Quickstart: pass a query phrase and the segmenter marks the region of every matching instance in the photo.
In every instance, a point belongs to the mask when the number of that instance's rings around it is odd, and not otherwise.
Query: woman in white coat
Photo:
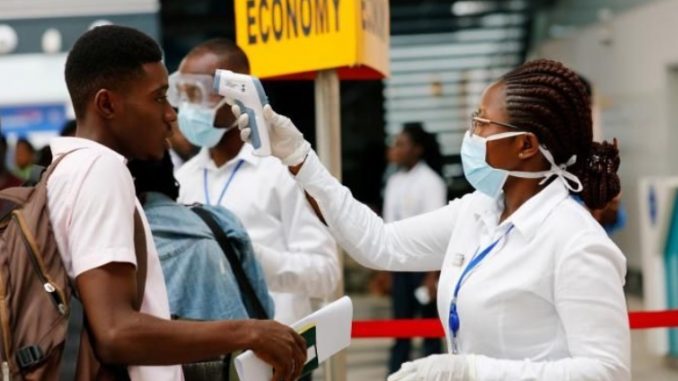
[[[280,158],[295,176],[296,181],[315,199],[333,235],[347,252],[366,267],[392,271],[441,271],[437,300],[439,315],[446,332],[449,354],[431,356],[404,364],[388,381],[519,380],[573,380],[625,381],[630,379],[630,335],[624,295],[625,258],[586,209],[570,195],[577,194],[590,209],[598,209],[619,193],[618,150],[613,144],[592,142],[590,99],[578,75],[558,62],[537,59],[509,72],[485,90],[477,112],[472,117],[461,147],[464,174],[477,191],[451,202],[447,206],[427,214],[386,224],[367,207],[352,198],[351,192],[331,176],[291,121],[266,106],[264,114],[269,124],[272,154]],[[248,140],[251,133],[247,117],[235,107],[243,140]]]

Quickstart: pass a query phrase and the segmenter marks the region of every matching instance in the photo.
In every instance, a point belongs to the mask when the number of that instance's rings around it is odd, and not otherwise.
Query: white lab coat
[[[327,229],[313,212],[303,192],[293,180],[287,168],[273,157],[258,157],[253,155],[251,145],[245,144],[237,156],[218,169],[209,156],[208,149],[203,149],[176,172],[176,177],[180,184],[179,202],[187,204],[196,203],[206,203],[205,174],[207,175],[207,193],[211,204],[217,204],[222,193],[221,205],[235,213],[241,220],[255,245],[255,251],[266,276],[266,280],[275,304],[275,319],[286,324],[291,324],[311,312],[310,298],[323,298],[331,296],[338,285],[341,275],[336,245]],[[234,175],[233,172],[242,159],[242,164]]]
[[[474,254],[514,227],[465,281],[458,296],[458,308],[461,324],[457,342],[461,356],[474,353],[471,372],[475,380],[576,380],[625,381],[630,379],[630,335],[623,286],[626,268],[624,256],[585,209],[572,198],[561,180],[557,179],[523,205],[501,225],[497,224],[504,205],[478,192],[463,197],[436,211],[387,225],[368,208],[353,199],[349,190],[337,182],[324,168],[312,151],[295,179],[317,200],[333,235],[344,249],[365,266],[392,271],[441,271],[437,301],[440,318],[451,346],[448,319],[453,289],[461,272]]]

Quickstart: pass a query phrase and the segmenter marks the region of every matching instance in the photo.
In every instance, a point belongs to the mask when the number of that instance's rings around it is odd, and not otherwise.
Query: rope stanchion
[[[353,322],[352,329],[352,338],[414,338],[418,337],[425,338],[429,338],[444,337],[444,331],[439,319],[399,319],[397,320],[380,320],[358,321]],[[639,311],[629,312],[630,329],[641,329],[664,328],[678,327],[678,310],[669,310],[667,311]]]

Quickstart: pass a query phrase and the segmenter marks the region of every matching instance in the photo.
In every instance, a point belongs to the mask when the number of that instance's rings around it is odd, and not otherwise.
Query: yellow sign
[[[235,0],[237,44],[244,49],[249,58],[253,74],[263,78],[310,72],[324,69],[341,68],[340,73],[346,73],[351,78],[351,70],[362,73],[356,75],[362,77],[371,72],[373,77],[389,76],[389,7],[388,0]]]

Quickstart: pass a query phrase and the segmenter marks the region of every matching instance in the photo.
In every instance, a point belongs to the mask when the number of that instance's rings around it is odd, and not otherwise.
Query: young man
[[[338,284],[341,274],[334,241],[325,227],[314,214],[303,193],[295,183],[286,167],[273,157],[258,157],[253,154],[253,147],[240,140],[234,117],[225,99],[212,92],[205,92],[198,89],[210,89],[216,69],[226,69],[236,72],[250,74],[249,62],[244,52],[230,40],[217,39],[202,43],[189,52],[180,65],[179,72],[170,76],[170,93],[177,95],[172,100],[179,109],[179,128],[192,144],[204,147],[199,153],[178,170],[176,176],[181,186],[179,201],[186,204],[197,202],[210,205],[221,205],[234,212],[241,220],[253,241],[256,255],[262,266],[275,303],[276,312],[275,319],[285,323],[292,323],[311,312],[310,297],[323,298],[331,296]]]
[[[48,181],[48,203],[52,226],[66,269],[74,282],[83,304],[96,354],[103,363],[127,364],[131,380],[182,380],[180,366],[167,366],[202,360],[240,349],[252,349],[265,361],[272,365],[277,379],[294,380],[305,362],[305,342],[289,328],[272,321],[225,321],[202,323],[169,320],[168,300],[162,273],[150,230],[135,195],[133,181],[125,165],[126,159],[160,159],[167,147],[166,139],[177,116],[166,100],[167,74],[158,45],[146,35],[133,29],[119,26],[102,26],[87,32],[76,42],[67,59],[65,78],[74,107],[78,126],[75,138],[56,138],[51,146],[55,158],[70,153],[57,167]],[[133,229],[135,210],[139,211],[144,226],[148,258],[144,297],[140,313],[132,307],[137,296],[136,260]]]
[[[15,147],[15,175],[24,180],[28,180],[30,177],[32,168],[34,164],[36,151],[34,147],[27,138],[19,138]]]

